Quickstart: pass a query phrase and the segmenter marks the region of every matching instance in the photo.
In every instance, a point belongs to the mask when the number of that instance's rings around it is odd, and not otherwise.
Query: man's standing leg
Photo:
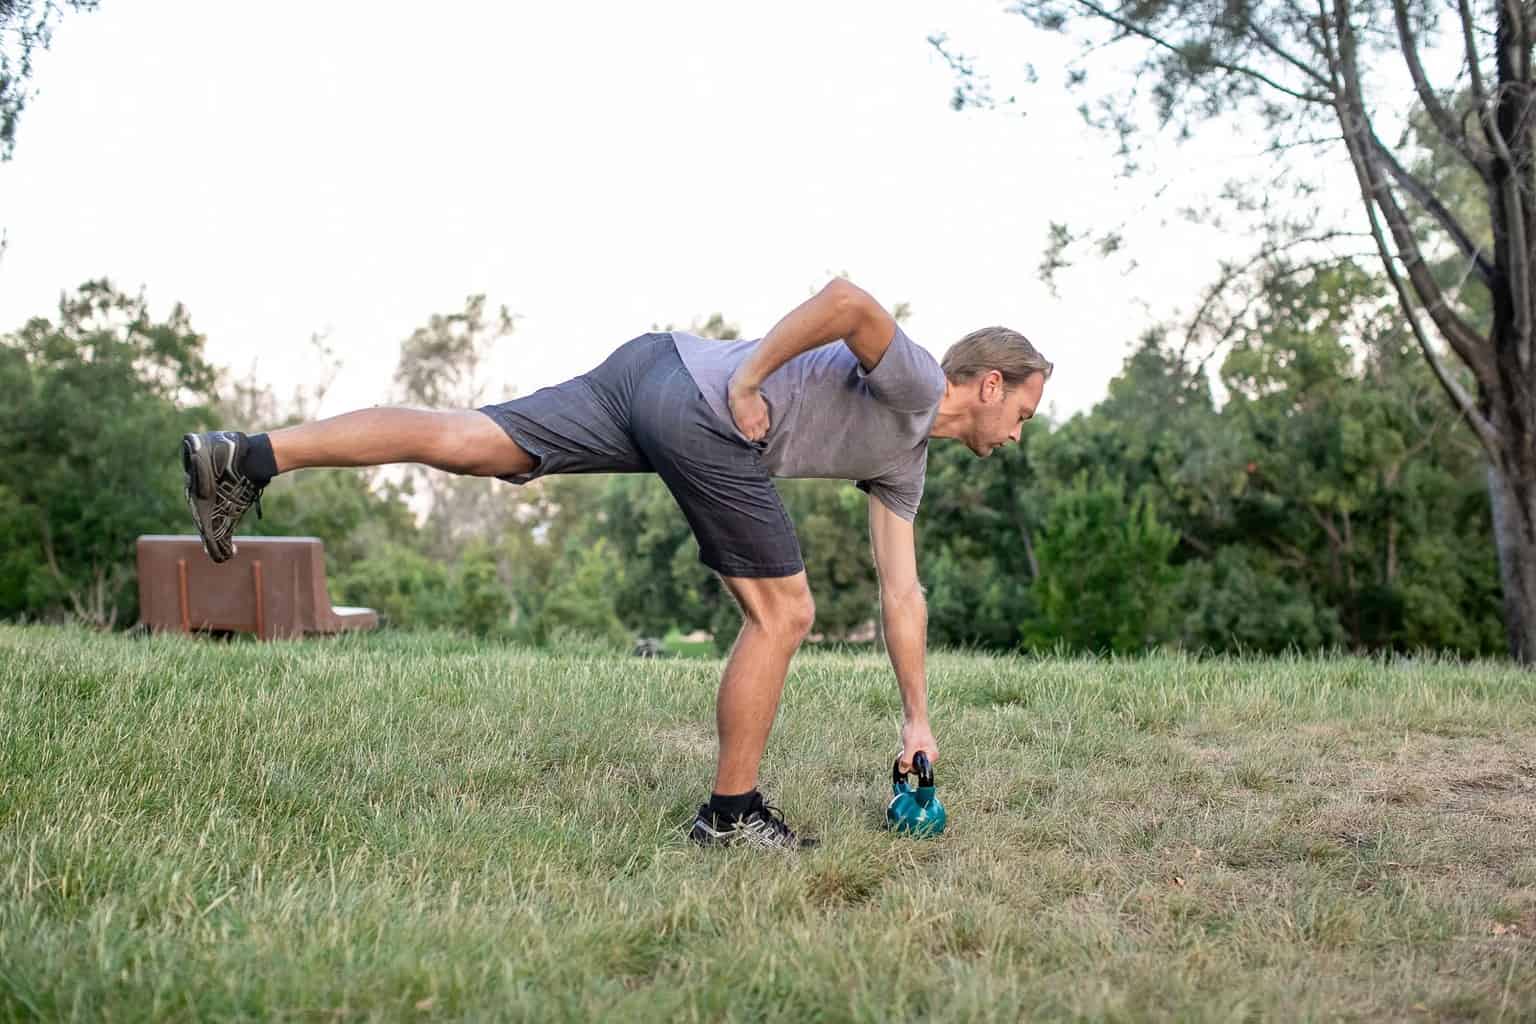
[[[790,661],[814,622],[814,604],[804,571],[791,576],[776,578],[722,578],[743,611],[743,625],[728,660],[717,697],[717,725],[719,748],[713,790],[717,796],[748,795],[756,788],[760,761],[776,716]]]
[[[718,755],[710,803],[701,806],[691,833],[694,840],[705,845],[742,844],[784,848],[804,848],[817,845],[817,840],[794,833],[774,808],[766,804],[757,789],[759,766],[775,719],[791,659],[814,621],[814,605],[803,570],[786,577],[721,577],[743,611],[743,624],[726,665],[717,698]]]

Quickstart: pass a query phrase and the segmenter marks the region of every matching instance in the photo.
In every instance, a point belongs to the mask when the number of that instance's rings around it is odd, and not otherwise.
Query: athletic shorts
[[[624,344],[596,369],[565,382],[504,403],[479,408],[538,462],[532,472],[500,477],[518,485],[548,474],[654,472],[662,478],[685,516],[698,543],[703,564],[729,577],[779,577],[797,574],[805,568],[795,531],[763,462],[760,447],[743,439],[712,410],[681,360],[670,333],[646,333]]]

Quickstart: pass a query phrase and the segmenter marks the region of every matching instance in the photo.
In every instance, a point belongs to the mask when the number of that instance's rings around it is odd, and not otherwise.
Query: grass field
[[[945,1020],[1536,1019],[1536,682],[1512,667],[1405,660],[996,659],[948,653],[931,658],[930,689],[943,756],[937,774],[952,830],[937,841],[895,837],[880,830],[898,719],[896,686],[878,655],[806,655],[797,660],[764,770],[764,791],[825,847],[801,854],[694,850],[682,834],[710,780],[715,659],[649,660],[500,649],[446,637],[387,635],[268,646],[0,626],[0,1020],[165,1020]]]

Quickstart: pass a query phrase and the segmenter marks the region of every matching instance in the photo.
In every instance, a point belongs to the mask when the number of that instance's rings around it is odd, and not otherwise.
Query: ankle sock
[[[262,433],[247,436],[247,447],[240,466],[241,471],[259,487],[265,487],[278,473],[275,457],[268,435]]]
[[[708,807],[711,813],[718,818],[737,819],[748,813],[761,798],[756,788],[740,795],[724,795],[712,792]]]

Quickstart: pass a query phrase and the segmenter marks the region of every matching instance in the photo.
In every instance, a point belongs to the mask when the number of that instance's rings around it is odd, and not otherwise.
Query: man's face
[[[1004,444],[1019,441],[1024,423],[1033,417],[1042,397],[1045,378],[1042,373],[1031,374],[1023,383],[1011,390],[1005,391],[1001,373],[991,371],[981,377],[978,403],[970,435],[964,442],[978,457],[986,457]]]

